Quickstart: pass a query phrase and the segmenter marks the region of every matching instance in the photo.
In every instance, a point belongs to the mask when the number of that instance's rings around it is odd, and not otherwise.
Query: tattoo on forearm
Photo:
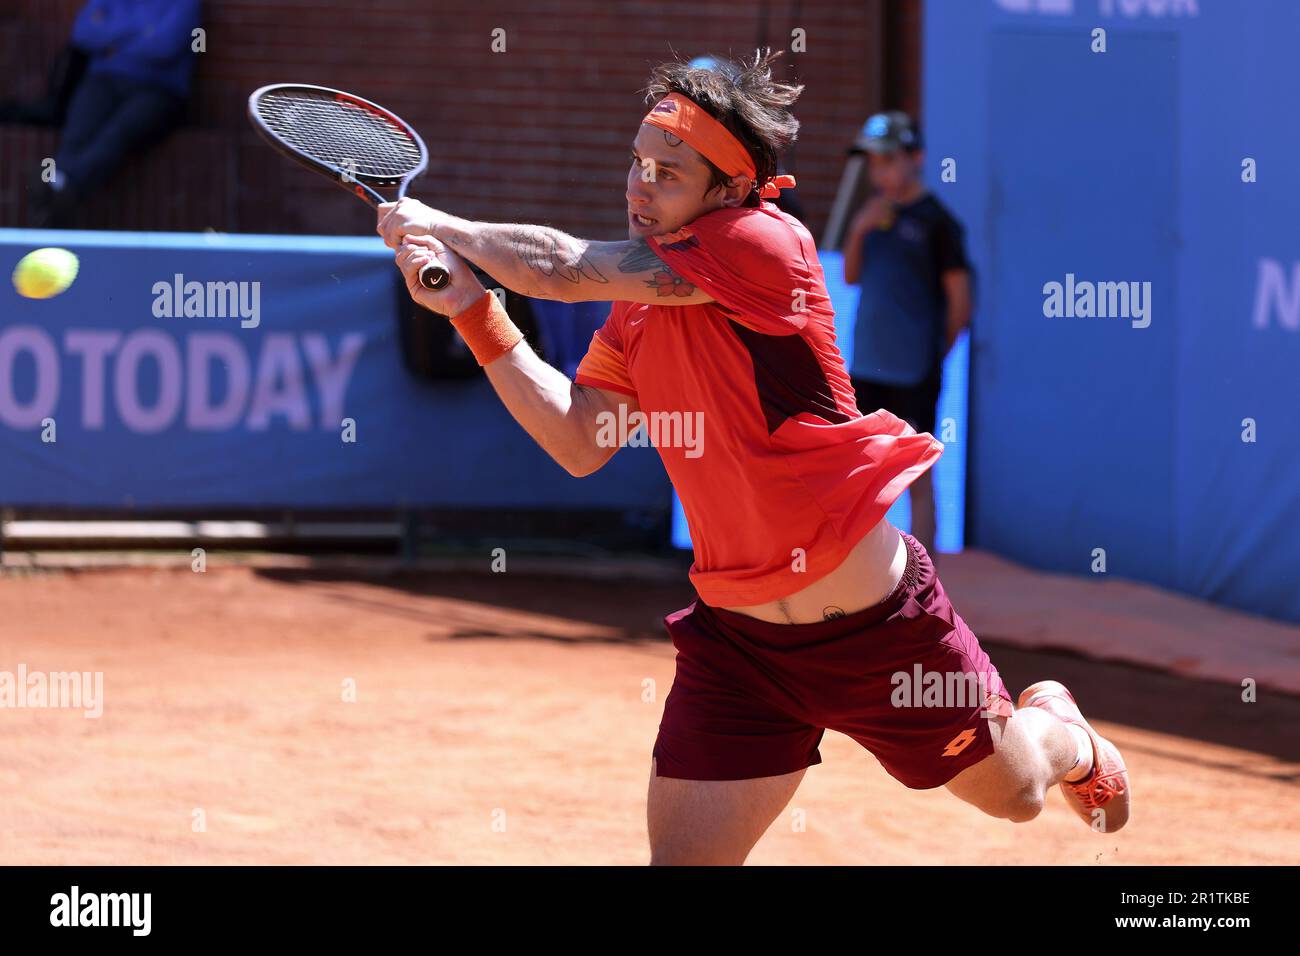
[[[511,233],[510,239],[517,256],[527,267],[548,277],[554,275],[575,284],[583,279],[604,284],[609,282],[581,251],[563,244],[560,235],[548,230],[520,228]]]
[[[687,297],[693,294],[696,287],[676,273],[660,259],[645,240],[641,240],[632,246],[619,262],[619,271],[626,274],[643,273],[654,269],[652,277],[646,280],[644,285],[655,290],[659,297]]]

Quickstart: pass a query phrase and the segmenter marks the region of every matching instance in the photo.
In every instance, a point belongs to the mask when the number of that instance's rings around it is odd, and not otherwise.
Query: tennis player
[[[648,112],[634,135],[626,184],[627,241],[582,240],[545,226],[469,222],[410,199],[381,207],[379,225],[416,302],[451,318],[505,405],[530,435],[574,477],[594,473],[618,451],[608,424],[641,413],[659,422],[699,422],[703,441],[678,441],[684,430],[658,429],[657,449],[686,512],[696,558],[689,575],[699,597],[664,620],[677,651],[675,676],[653,749],[648,798],[648,827],[653,864],[738,864],[788,804],[829,727],[858,741],[903,785],[916,789],[943,787],[992,816],[1022,823],[1040,814],[1048,788],[1058,783],[1073,810],[1097,831],[1117,831],[1129,818],[1129,778],[1119,750],[1093,730],[1064,686],[1044,680],[1021,692],[1017,710],[988,656],[950,603],[923,546],[884,520],[893,501],[940,457],[942,444],[883,410],[861,414],[834,337],[831,307],[811,233],[769,201],[793,180],[775,175],[778,155],[795,140],[799,125],[788,110],[803,89],[772,80],[773,54],[761,50],[731,75],[669,62],[654,69],[647,91]],[[565,301],[613,301],[608,317],[572,380],[539,359],[464,259],[522,295]],[[418,284],[419,269],[437,258],[451,270],[451,286],[434,293]]]

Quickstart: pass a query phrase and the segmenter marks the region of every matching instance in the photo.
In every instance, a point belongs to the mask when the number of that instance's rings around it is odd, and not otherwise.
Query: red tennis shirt
[[[682,501],[695,552],[690,578],[703,602],[715,606],[759,604],[789,596],[835,569],[905,489],[941,456],[943,444],[884,410],[862,416],[835,339],[832,309],[812,238],[804,226],[766,201],[759,206],[712,211],[675,233],[649,239],[650,247],[679,275],[716,300],[703,305],[673,305],[668,284],[663,305],[616,302],[577,370],[575,382],[637,397],[648,432]]]

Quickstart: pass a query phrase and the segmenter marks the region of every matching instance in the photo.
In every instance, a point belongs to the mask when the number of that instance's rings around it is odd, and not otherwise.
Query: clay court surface
[[[212,567],[206,572],[142,568],[0,576],[0,671],[103,671],[105,709],[97,720],[72,710],[0,709],[0,864],[645,864],[645,799],[650,752],[675,663],[661,617],[691,601],[689,584],[619,583],[528,575]],[[1069,812],[1057,792],[1036,822],[1018,825],[988,818],[942,791],[913,792],[896,783],[854,742],[830,731],[798,794],[750,856],[750,864],[1280,864],[1300,861],[1300,699],[1265,690],[1256,704],[1242,704],[1238,687],[1066,654],[1014,648],[980,633],[1012,691],[1047,675],[1067,682],[1096,726],[1125,750],[1136,797],[1132,821],[1119,835],[1094,834]],[[206,832],[192,832],[195,809],[206,815]],[[356,702],[343,701],[347,681],[355,681]]]

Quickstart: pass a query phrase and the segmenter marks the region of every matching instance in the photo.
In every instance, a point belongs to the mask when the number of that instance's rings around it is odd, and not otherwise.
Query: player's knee
[[[990,788],[977,797],[967,799],[988,815],[1018,823],[1028,822],[1036,818],[1042,811],[1045,799],[1044,790],[1034,781],[1004,780],[995,788]]]
[[[1007,796],[999,816],[1017,823],[1028,822],[1034,819],[1041,813],[1044,806],[1045,796],[1041,787],[1027,784],[1012,790]]]

